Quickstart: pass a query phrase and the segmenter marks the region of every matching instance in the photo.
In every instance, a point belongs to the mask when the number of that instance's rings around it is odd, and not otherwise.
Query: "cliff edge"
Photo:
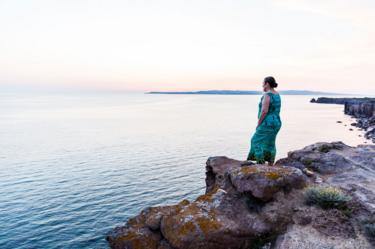
[[[311,103],[336,104],[344,104],[344,113],[353,117],[356,118],[357,122],[352,124],[352,125],[362,129],[365,131],[365,137],[375,143],[375,98],[336,98],[320,97],[316,99],[311,99]]]
[[[138,215],[128,220],[124,226],[116,228],[108,234],[107,239],[111,248],[140,249],[248,249],[255,248],[294,249],[326,248],[345,249],[366,249],[375,248],[375,145],[361,145],[357,147],[351,147],[339,142],[332,143],[317,143],[289,153],[287,157],[276,162],[276,166],[254,165],[243,166],[241,161],[223,157],[213,157],[208,159],[206,165],[206,192],[193,201],[183,200],[175,205],[151,207],[145,209]]]

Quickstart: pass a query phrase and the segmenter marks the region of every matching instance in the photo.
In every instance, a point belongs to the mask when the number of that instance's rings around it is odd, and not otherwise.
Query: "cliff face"
[[[371,101],[351,101],[345,102],[345,106],[344,110],[345,114],[347,114],[357,118],[370,118],[375,116],[375,100]]]
[[[206,164],[206,193],[193,201],[183,200],[176,205],[145,208],[138,216],[130,219],[123,227],[116,228],[106,237],[111,248],[184,249],[241,249],[258,248],[299,249],[310,248],[361,249],[374,248],[375,220],[375,145],[352,147],[337,143],[317,143],[298,151],[290,152],[288,157],[278,161],[276,166],[254,165],[242,166],[242,162],[224,157],[209,158]],[[338,206],[323,208],[316,205],[306,204],[306,196],[311,186],[331,186],[340,190],[346,197],[338,200],[345,201],[345,208]]]
[[[362,98],[336,98],[324,97],[320,97],[316,99],[315,98],[311,99],[311,101],[309,102],[315,103],[334,104],[344,104],[348,102],[354,103],[358,103],[369,102],[375,101],[375,98],[366,98],[368,97]]]
[[[357,122],[353,124],[355,126],[365,130],[365,137],[372,140],[375,144],[375,98],[330,98],[322,97],[320,98],[311,100],[312,103],[337,104],[343,104],[345,105],[344,109],[344,113],[353,117],[357,119]]]
[[[370,118],[374,116],[375,116],[375,98],[335,98],[321,97],[317,99],[313,98],[310,102],[314,103],[335,104],[341,104],[345,105],[344,111],[346,115],[347,114],[357,118]]]

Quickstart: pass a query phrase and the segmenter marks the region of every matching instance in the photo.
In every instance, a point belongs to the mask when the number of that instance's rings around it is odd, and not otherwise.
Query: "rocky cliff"
[[[335,98],[319,97],[321,98],[311,100],[312,103],[337,104],[344,104],[344,113],[353,117],[357,119],[357,122],[352,125],[365,130],[365,138],[372,140],[375,144],[375,98]]]
[[[374,116],[375,116],[375,98],[335,98],[321,97],[316,99],[312,98],[310,102],[314,103],[335,104],[341,104],[345,105],[344,111],[346,115],[347,114],[357,118],[370,118]]]
[[[175,205],[167,206],[149,207],[136,216],[128,220],[124,226],[115,228],[107,237],[111,248],[180,249],[243,249],[259,248],[292,249],[334,248],[339,249],[366,249],[375,248],[375,145],[361,145],[357,147],[350,147],[340,142],[319,143],[308,146],[301,150],[290,152],[287,157],[278,161],[275,166],[255,165],[245,165],[240,161],[223,157],[213,157],[208,159],[206,165],[206,193],[191,201],[183,200]]]

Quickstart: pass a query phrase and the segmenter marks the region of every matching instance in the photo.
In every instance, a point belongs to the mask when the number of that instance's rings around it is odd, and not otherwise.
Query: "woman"
[[[251,140],[251,148],[247,158],[247,160],[251,160],[255,161],[259,164],[263,164],[267,161],[269,165],[273,165],[275,158],[276,154],[276,150],[275,143],[276,137],[282,125],[280,117],[281,99],[279,93],[275,89],[278,85],[273,77],[265,77],[263,84],[263,89],[264,93],[259,104],[258,117],[258,123],[256,129],[256,131]]]

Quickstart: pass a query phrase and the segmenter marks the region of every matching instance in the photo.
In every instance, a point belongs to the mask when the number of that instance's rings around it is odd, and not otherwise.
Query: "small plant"
[[[323,208],[337,208],[341,209],[346,207],[347,202],[351,200],[351,198],[343,193],[340,189],[332,187],[313,187],[308,189],[305,193],[305,200],[306,204],[311,205],[317,205]]]

